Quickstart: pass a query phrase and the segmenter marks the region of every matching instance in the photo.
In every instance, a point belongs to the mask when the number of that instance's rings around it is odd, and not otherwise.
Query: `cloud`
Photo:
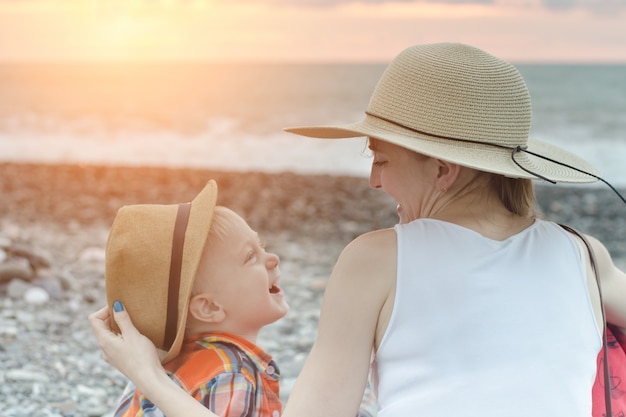
[[[268,5],[274,5],[312,7],[330,7],[356,3],[372,5],[391,3],[424,3],[454,5],[475,5],[504,4],[504,0],[215,0],[216,2],[233,3],[264,3]],[[542,7],[555,12],[575,10],[585,10],[598,15],[615,15],[626,11],[626,0],[538,0]],[[41,0],[0,0],[0,3],[27,4],[37,3]],[[168,3],[184,5],[195,2],[202,2],[202,0],[174,0]],[[104,4],[113,3],[124,3],[124,0],[90,0],[94,3]],[[143,5],[157,5],[163,2],[162,0],[143,0]],[[86,1],[84,0],[62,0],[66,3],[73,1]],[[54,2],[48,1],[48,5]]]
[[[577,3],[577,0],[543,0],[543,4],[548,8],[554,10],[565,10],[570,9],[576,7]]]
[[[418,3],[423,2],[430,3],[453,4],[490,4],[494,3],[494,0],[263,0],[267,3],[275,4],[292,5],[315,6],[322,7],[333,6],[352,3],[371,4],[398,3]]]
[[[626,8],[626,0],[542,0],[542,4],[548,9],[557,11],[577,9],[584,9],[600,15],[611,15],[623,12]]]
[[[312,7],[330,7],[353,3],[370,4],[370,5],[390,3],[428,3],[454,5],[464,5],[477,4],[484,5],[502,3],[502,1],[494,0],[256,0],[259,2],[263,2],[267,4]],[[565,11],[579,9],[586,10],[598,15],[611,15],[623,12],[626,8],[626,0],[540,0],[542,6],[551,11]],[[243,2],[252,0],[221,0],[224,1],[238,1]]]

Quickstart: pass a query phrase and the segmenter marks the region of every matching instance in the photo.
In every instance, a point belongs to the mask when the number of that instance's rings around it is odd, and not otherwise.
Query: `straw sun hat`
[[[112,225],[106,248],[105,276],[107,301],[110,308],[115,301],[122,301],[138,330],[150,339],[160,351],[163,364],[178,355],[183,340],[189,301],[194,280],[211,224],[217,197],[217,183],[211,179],[199,194],[189,203],[167,205],[147,204],[123,206],[118,212]]]
[[[595,168],[581,158],[554,146],[528,138],[531,122],[531,100],[523,79],[515,67],[479,49],[461,44],[441,43],[413,46],[404,50],[391,62],[379,81],[371,97],[364,119],[356,123],[344,125],[286,128],[286,131],[306,136],[329,139],[367,136],[395,144],[426,155],[480,170],[517,178],[545,179],[555,182],[594,182],[599,173]]]

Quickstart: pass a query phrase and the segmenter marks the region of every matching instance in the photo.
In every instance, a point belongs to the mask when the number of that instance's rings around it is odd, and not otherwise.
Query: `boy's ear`
[[[189,305],[189,314],[198,321],[209,323],[219,323],[223,321],[225,317],[225,312],[221,305],[208,294],[204,293],[193,296],[190,300]]]

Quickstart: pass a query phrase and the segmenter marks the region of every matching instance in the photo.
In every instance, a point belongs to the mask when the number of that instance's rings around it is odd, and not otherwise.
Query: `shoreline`
[[[367,178],[347,176],[230,171],[190,168],[145,167],[63,164],[0,163],[0,191],[3,202],[0,206],[0,219],[22,225],[36,223],[65,225],[75,229],[82,226],[96,226],[109,227],[118,209],[124,204],[155,203],[167,204],[188,201],[200,191],[208,179],[214,178],[218,184],[218,204],[228,206],[237,212],[262,234],[290,234],[303,239],[339,240],[346,243],[361,234],[371,230],[393,226],[396,222],[395,204],[384,193],[369,188]],[[538,208],[546,219],[568,224],[603,241],[614,255],[620,258],[626,255],[626,206],[605,186],[536,184]],[[626,188],[617,189],[626,196]]]

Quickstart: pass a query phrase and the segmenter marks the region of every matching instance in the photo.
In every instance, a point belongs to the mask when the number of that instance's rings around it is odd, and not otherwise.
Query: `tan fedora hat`
[[[111,228],[106,249],[105,275],[107,301],[110,309],[115,301],[122,301],[138,330],[150,339],[160,351],[163,364],[178,355],[183,340],[189,301],[195,277],[212,221],[217,197],[217,183],[211,179],[191,203],[165,205],[145,204],[124,206],[119,210]]]
[[[429,156],[477,169],[516,178],[546,179],[555,182],[594,182],[600,174],[595,168],[581,158],[554,146],[529,138],[531,122],[531,100],[523,78],[514,66],[474,47],[455,43],[438,43],[410,47],[401,52],[389,65],[379,81],[371,97],[364,119],[354,124],[287,128],[286,131],[306,136],[331,139],[364,136],[380,139]]]

